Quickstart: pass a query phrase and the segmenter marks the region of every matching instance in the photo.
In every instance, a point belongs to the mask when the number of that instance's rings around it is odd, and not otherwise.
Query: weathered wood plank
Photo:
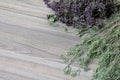
[[[28,15],[35,17],[47,18],[46,17],[46,15],[50,14],[51,13],[53,12],[49,9],[44,7],[39,7],[39,9],[37,9],[33,7],[34,8],[29,7],[19,6],[15,4],[6,3],[2,2],[0,2],[0,9],[3,10],[11,11],[17,13]]]
[[[0,0],[0,80],[81,80],[88,80],[91,76],[92,71],[86,72],[81,71],[81,76],[79,76],[75,78],[67,77],[69,76],[64,75],[62,70],[65,66],[64,62],[59,57],[62,53],[66,53],[67,52],[69,48],[74,47],[78,42],[79,44],[80,39],[79,37],[72,33],[68,33],[64,32],[58,28],[50,26],[47,21],[46,16],[48,14],[53,12],[45,6],[42,0]]]
[[[48,80],[46,79],[53,80],[69,80],[70,77],[64,75],[62,71],[62,69],[66,66],[65,64],[56,62],[57,61],[48,60],[44,58],[30,56],[23,54],[16,53],[9,51],[0,49],[0,64],[4,64],[2,65],[0,65],[0,70],[2,67],[2,70],[10,72],[18,75],[25,76],[29,78],[34,78],[35,80],[38,79],[38,80],[42,78],[44,78],[41,80]],[[80,77],[85,79],[86,80],[90,75],[88,74],[92,73],[91,71],[87,72],[85,72],[81,71],[81,75],[83,75]],[[79,78],[77,76],[76,78],[72,78],[76,80],[77,79]],[[78,67],[73,67],[76,68]]]

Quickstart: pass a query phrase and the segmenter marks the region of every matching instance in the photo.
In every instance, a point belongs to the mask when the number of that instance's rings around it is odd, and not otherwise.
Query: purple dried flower
[[[42,0],[46,3],[44,4],[47,4],[51,1],[47,0]]]
[[[97,23],[97,19],[103,19],[110,16],[114,11],[114,8],[111,8],[111,7],[113,4],[114,3],[113,0],[59,0],[58,2],[54,1],[52,2],[48,0],[44,0],[45,4],[50,8],[55,11],[56,18],[58,19],[55,19],[67,25],[68,26],[78,27],[77,28],[79,27],[75,25],[81,25],[79,26],[81,29],[84,24],[86,25],[86,24],[91,26],[101,24],[99,21]]]
[[[77,5],[74,1],[72,4],[71,2],[70,8],[73,13],[76,13],[77,11]]]
[[[91,17],[87,17],[86,20],[88,25],[92,26],[96,24],[96,23],[95,19]]]

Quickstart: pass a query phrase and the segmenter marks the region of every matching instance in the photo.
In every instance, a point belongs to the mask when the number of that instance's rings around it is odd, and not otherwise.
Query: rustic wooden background
[[[91,76],[92,71],[90,71],[86,72],[82,71],[80,76],[74,78],[64,75],[63,71],[61,70],[66,66],[64,63],[59,57],[62,53],[66,53],[69,49],[69,48],[74,47],[78,42],[79,44],[80,39],[79,37],[72,33],[68,33],[57,27],[53,27],[49,25],[47,19],[46,20],[46,15],[52,13],[52,11],[45,6],[42,0],[0,0],[0,80],[89,80]],[[78,67],[72,66],[76,69]]]

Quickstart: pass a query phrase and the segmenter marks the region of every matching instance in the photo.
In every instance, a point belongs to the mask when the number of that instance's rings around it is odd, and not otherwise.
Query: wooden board
[[[66,66],[63,60],[60,59],[60,55],[67,52],[69,49],[79,43],[80,39],[76,34],[64,32],[63,30],[57,27],[52,27],[50,24],[49,26],[48,22],[45,16],[53,12],[49,9],[44,4],[42,0],[0,0],[0,80],[89,80],[91,76],[92,72],[93,71],[86,72],[82,71],[80,76],[74,78],[64,75],[62,69]],[[78,67],[72,66],[76,69]]]

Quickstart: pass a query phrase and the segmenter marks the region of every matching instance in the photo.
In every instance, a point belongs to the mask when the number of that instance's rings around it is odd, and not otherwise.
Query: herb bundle
[[[110,19],[104,28],[100,30],[97,34],[92,34],[88,37],[80,44],[76,46],[76,47],[72,49],[68,52],[67,57],[66,56],[62,56],[64,60],[65,60],[67,64],[70,64],[65,68],[65,72],[69,73],[67,74],[72,74],[72,70],[70,69],[70,65],[75,61],[77,61],[80,66],[86,70],[88,70],[88,67],[92,60],[93,62],[96,58],[99,59],[98,67],[94,72],[93,76],[93,80],[120,80],[120,14],[116,14],[115,16]],[[74,55],[75,59],[71,59]],[[76,75],[77,73],[79,71],[76,71]],[[82,56],[84,55],[85,57]],[[75,72],[74,70],[73,72]]]
[[[76,76],[80,71],[80,69],[76,71],[73,71],[70,66],[75,62],[78,62],[79,66],[83,68],[85,69],[83,70],[88,70],[88,67],[91,62],[97,58],[99,59],[98,67],[97,68],[94,72],[93,76],[93,80],[120,80],[120,11],[119,13],[120,7],[120,3],[116,0],[60,0],[56,1],[44,0],[45,4],[50,8],[55,11],[55,14],[49,15],[48,14],[48,19],[52,22],[59,21],[67,25],[68,26],[70,26],[81,29],[80,30],[79,35],[82,35],[87,32],[86,31],[90,33],[88,37],[83,40],[83,42],[78,45],[74,48],[70,49],[70,50],[67,55],[67,58],[65,54],[61,56],[65,61],[68,65],[64,70],[66,74],[70,74],[72,76]],[[103,26],[103,22],[105,21],[105,23]]]

